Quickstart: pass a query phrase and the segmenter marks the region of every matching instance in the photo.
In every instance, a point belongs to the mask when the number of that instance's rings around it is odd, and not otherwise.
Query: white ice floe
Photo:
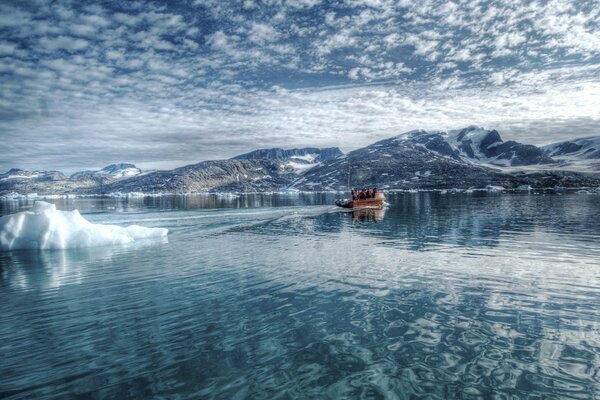
[[[155,197],[161,197],[165,195],[177,195],[181,193],[164,193],[160,192],[156,193],[136,192],[112,192],[106,195],[97,195],[100,196],[106,196],[112,198],[119,199],[132,198]]]
[[[37,193],[32,193],[24,195],[16,192],[11,192],[0,196],[0,200],[31,200],[35,199],[39,197]]]
[[[41,201],[37,201],[31,210],[0,217],[0,250],[5,251],[21,249],[61,249],[91,247],[131,243],[137,240],[163,238],[167,236],[169,229],[159,228],[148,228],[135,225],[124,227],[113,225],[93,224],[81,216],[77,210],[71,211],[63,211],[57,210],[55,205]]]

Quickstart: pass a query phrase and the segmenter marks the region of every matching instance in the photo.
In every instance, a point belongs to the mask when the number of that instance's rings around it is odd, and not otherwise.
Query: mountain
[[[57,171],[28,171],[14,168],[0,175],[0,194],[4,194],[12,192],[16,192],[22,194],[35,193],[38,188],[51,188],[61,194],[66,188],[61,183],[67,179],[65,175]]]
[[[545,154],[542,149],[533,145],[522,144],[514,141],[503,142],[497,130],[486,130],[475,126],[471,126],[461,130],[450,131],[448,134],[442,134],[445,140],[460,157],[485,164],[500,166],[523,166],[541,164],[551,164],[555,162],[552,158]]]
[[[490,131],[475,127],[469,127],[464,129],[450,132],[429,132],[420,130],[408,132],[373,144],[328,161],[308,171],[290,186],[296,189],[303,190],[343,190],[350,186],[375,186],[385,189],[419,189],[484,187],[488,185],[515,188],[524,184],[538,187],[598,185],[599,179],[571,172],[542,170],[535,172],[508,172],[495,166],[516,166],[546,164],[552,165],[556,162],[544,154],[540,148],[511,141],[503,142],[496,130]]]
[[[286,166],[295,172],[300,174],[318,165],[323,162],[339,156],[343,154],[339,148],[335,147],[329,148],[311,148],[289,149],[274,148],[270,149],[260,149],[248,153],[242,154],[232,158],[234,160],[255,160],[259,159],[284,161]]]
[[[329,190],[346,190],[348,185],[361,187],[376,186],[385,189],[418,189],[483,188],[490,185],[511,188],[527,185],[538,188],[567,187],[600,187],[600,170],[592,164],[593,173],[583,174],[564,169],[569,164],[550,157],[555,151],[591,156],[595,145],[588,144],[591,138],[572,140],[576,147],[558,144],[552,149],[548,146],[542,149],[535,146],[502,140],[498,132],[471,126],[460,130],[444,132],[411,131],[344,154],[337,148],[261,149],[226,160],[206,161],[167,171],[142,172],[132,164],[114,164],[97,171],[85,171],[74,174],[68,178],[59,172],[27,171],[13,169],[0,176],[0,195],[15,192],[21,194],[37,193],[41,195],[132,193],[268,192],[292,189],[312,191]]]
[[[556,163],[552,158],[544,154],[542,149],[532,145],[523,144],[513,141],[504,142],[497,130],[487,130],[475,126],[471,126],[463,129],[447,132],[430,132],[419,130],[411,131],[397,136],[391,139],[409,149],[416,148],[422,148],[454,160],[494,167],[512,167]]]
[[[558,159],[572,159],[585,160],[600,159],[600,136],[590,137],[577,139],[570,141],[565,141],[548,145],[542,147],[542,149],[547,156]]]
[[[275,148],[267,149],[260,149],[233,157],[232,159],[244,160],[255,159],[284,160],[296,159],[299,160],[321,162],[337,157],[343,154],[339,148],[335,147],[329,148],[310,148],[288,149]]]
[[[155,192],[170,193],[212,192],[262,192],[277,191],[289,184],[298,177],[297,173],[286,165],[285,161],[262,159],[254,159],[244,160],[232,159],[229,160],[206,161],[168,171],[157,171],[113,183],[103,187],[104,193],[117,192],[138,192],[151,193]],[[88,191],[93,192],[94,188]]]
[[[113,164],[96,171],[83,171],[75,173],[69,177],[58,171],[27,171],[13,168],[4,174],[0,174],[0,194],[14,192],[22,194],[38,193],[41,194],[57,194],[76,193],[84,191],[87,189],[97,190],[105,185],[124,179],[141,174],[141,170],[136,167],[132,164],[124,163],[119,164]]]
[[[391,138],[383,140],[328,161],[308,171],[290,186],[302,190],[343,190],[349,186],[376,186],[384,189],[397,188],[469,187],[492,184],[496,178],[503,176],[500,172],[471,162],[465,162],[457,151],[450,146],[444,134],[439,132],[414,131]]]
[[[111,181],[135,176],[140,174],[143,172],[133,164],[127,163],[118,163],[109,165],[97,171],[83,171],[72,174],[70,178],[75,180],[94,179],[106,181]]]
[[[28,182],[32,181],[39,182],[58,181],[63,179],[67,179],[65,175],[58,171],[28,171],[16,168],[12,168],[4,174],[0,174],[0,181],[21,181]]]

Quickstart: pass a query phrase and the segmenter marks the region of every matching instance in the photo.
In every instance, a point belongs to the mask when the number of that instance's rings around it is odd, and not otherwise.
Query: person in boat
[[[365,199],[366,195],[365,194],[365,190],[364,188],[360,191],[359,195],[359,199]]]

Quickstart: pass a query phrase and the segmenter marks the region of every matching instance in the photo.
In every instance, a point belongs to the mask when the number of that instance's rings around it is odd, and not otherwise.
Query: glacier
[[[69,211],[56,210],[56,205],[37,200],[31,210],[8,215],[0,217],[0,251],[6,251],[22,249],[65,249],[127,244],[138,240],[167,238],[168,228],[150,228],[134,225],[123,227],[115,225],[93,224],[80,215],[79,210]]]

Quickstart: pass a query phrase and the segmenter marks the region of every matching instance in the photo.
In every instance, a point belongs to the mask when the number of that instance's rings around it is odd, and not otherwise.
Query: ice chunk
[[[148,228],[135,225],[124,227],[113,225],[93,224],[81,216],[77,210],[71,211],[63,211],[57,210],[55,205],[37,200],[31,210],[0,217],[0,251],[6,251],[20,249],[60,249],[89,247],[131,243],[137,240],[155,238],[164,238],[168,233],[168,229],[160,228]]]

